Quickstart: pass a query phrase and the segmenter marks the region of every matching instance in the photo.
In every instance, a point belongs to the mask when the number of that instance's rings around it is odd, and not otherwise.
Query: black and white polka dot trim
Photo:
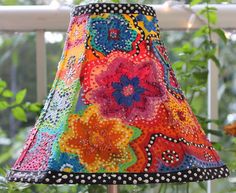
[[[77,16],[83,14],[98,14],[105,13],[124,14],[140,14],[152,16],[156,16],[155,9],[154,11],[153,7],[141,4],[133,3],[126,4],[124,3],[115,4],[117,3],[89,3],[91,4],[75,6],[73,10],[71,15],[73,16]]]
[[[11,170],[13,171],[9,172],[7,177],[8,181],[20,182],[29,183],[57,184],[76,184],[74,183],[83,184],[135,184],[156,183],[160,183],[179,182],[183,183],[190,182],[196,182],[206,180],[212,180],[217,178],[221,178],[229,176],[229,170],[225,165],[220,167],[214,168],[194,168],[176,172],[160,173],[72,173],[51,171],[35,172]]]

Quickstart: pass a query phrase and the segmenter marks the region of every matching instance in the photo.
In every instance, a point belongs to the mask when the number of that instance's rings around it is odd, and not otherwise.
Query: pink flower
[[[87,30],[86,28],[88,19],[88,15],[83,15],[85,16],[74,16],[72,19],[68,29],[68,33],[65,47],[67,48],[65,49],[70,49],[82,43],[84,44],[84,42],[86,38]]]
[[[129,54],[118,52],[114,52],[105,59],[92,63],[91,75],[88,77],[92,80],[86,86],[87,79],[84,80],[85,88],[90,84],[85,93],[85,99],[91,103],[99,104],[101,113],[104,116],[108,118],[113,117],[121,118],[124,122],[130,123],[136,119],[145,119],[152,118],[155,112],[155,108],[165,99],[165,88],[163,82],[163,71],[155,59],[145,54],[135,61]]]

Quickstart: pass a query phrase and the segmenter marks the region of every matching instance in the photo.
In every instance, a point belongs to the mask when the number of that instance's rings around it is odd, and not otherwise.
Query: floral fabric
[[[71,19],[63,52],[62,58],[59,63],[55,80],[44,107],[26,142],[23,152],[16,162],[9,177],[13,181],[51,183],[131,183],[145,183],[195,181],[224,177],[228,175],[228,170],[206,136],[191,109],[182,91],[169,61],[165,47],[160,39],[157,16],[148,15],[149,8],[136,6],[132,9],[130,4],[113,5],[105,4],[93,4],[82,9],[81,16],[77,12]],[[118,176],[105,176],[110,173]],[[88,178],[82,179],[86,173]],[[45,171],[49,173],[37,174]],[[136,9],[140,12],[131,12]]]

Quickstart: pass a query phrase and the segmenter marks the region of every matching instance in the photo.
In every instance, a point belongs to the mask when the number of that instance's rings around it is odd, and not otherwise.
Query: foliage
[[[23,103],[27,92],[26,88],[19,91],[15,94],[10,90],[7,87],[7,83],[4,81],[0,79],[0,111],[5,111],[3,110],[11,109],[12,115],[13,113],[14,118],[20,121],[26,122],[27,120],[26,110],[27,111],[32,112],[36,112],[36,113],[40,111],[42,105],[39,103],[33,103],[27,102]]]
[[[182,78],[180,82],[192,108],[195,112],[195,114],[199,113],[197,105],[200,105],[192,102],[198,100],[197,98],[206,99],[206,88],[208,77],[208,63],[212,62],[216,64],[219,69],[220,67],[220,62],[217,56],[217,44],[212,38],[214,35],[219,37],[226,45],[227,39],[223,30],[219,28],[215,28],[213,24],[216,24],[217,18],[217,10],[215,7],[209,6],[210,0],[193,0],[190,5],[192,6],[198,3],[206,2],[206,6],[196,14],[200,17],[205,17],[206,24],[201,27],[193,33],[191,40],[183,43],[182,47],[177,47],[172,50],[179,55],[179,60],[173,64],[173,66],[178,74]],[[207,115],[197,115],[198,119],[206,133],[218,136],[222,136],[223,134],[221,130],[213,130],[207,129],[207,124],[212,123],[219,124],[219,120],[210,120],[203,117]],[[214,142],[213,145],[217,150],[221,150],[221,144]],[[203,105],[207,106],[205,101]],[[201,96],[205,96],[204,98]]]

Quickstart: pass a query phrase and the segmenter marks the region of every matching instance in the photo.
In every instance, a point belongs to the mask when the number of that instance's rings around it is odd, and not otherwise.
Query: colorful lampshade
[[[180,87],[170,63],[165,47],[160,39],[157,15],[151,6],[136,4],[93,3],[81,6],[77,6],[73,9],[61,60],[59,61],[56,76],[49,94],[40,115],[26,140],[23,151],[8,174],[7,179],[11,181],[33,183],[58,184],[64,183],[95,184],[135,184],[201,181],[227,177],[229,173],[227,166],[223,163],[202,129],[191,109]]]

